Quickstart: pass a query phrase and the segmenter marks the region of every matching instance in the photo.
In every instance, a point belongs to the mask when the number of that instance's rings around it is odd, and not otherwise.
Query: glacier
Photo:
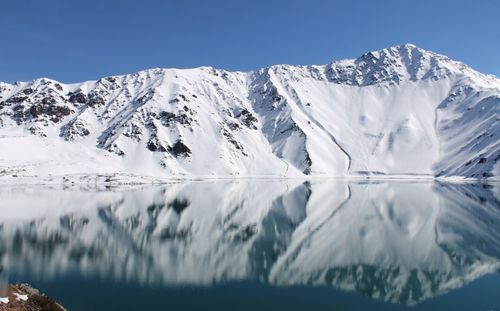
[[[127,75],[106,77],[96,81],[66,84],[46,78],[11,84],[0,82],[0,182],[95,182],[130,181],[143,182],[190,178],[230,178],[239,177],[272,178],[332,177],[347,178],[418,178],[481,179],[498,180],[500,175],[500,79],[494,76],[482,74],[462,63],[411,44],[404,44],[364,54],[356,59],[336,61],[329,64],[304,66],[278,65],[249,72],[233,72],[207,67],[188,69],[150,69]]]

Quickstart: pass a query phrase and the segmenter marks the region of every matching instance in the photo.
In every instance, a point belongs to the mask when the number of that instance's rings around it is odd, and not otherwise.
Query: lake
[[[238,180],[234,181],[191,181],[152,186],[0,186],[0,281],[6,283],[27,282],[56,299],[69,310],[473,310],[500,311],[500,184],[459,184],[424,181],[416,182],[400,181],[270,180]]]

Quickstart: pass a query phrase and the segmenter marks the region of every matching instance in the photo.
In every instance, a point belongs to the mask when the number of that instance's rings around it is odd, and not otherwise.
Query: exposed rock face
[[[69,98],[68,99],[69,102],[72,103],[86,103],[87,99],[85,95],[80,91],[75,91],[77,92],[72,92],[68,93]]]
[[[75,119],[66,124],[66,126],[62,127],[61,130],[61,135],[64,139],[68,141],[73,140],[90,135],[90,130],[89,132],[88,126],[85,122],[85,121],[75,118]]]
[[[173,154],[173,155],[177,157],[180,156],[188,156],[191,154],[191,150],[180,140],[178,140],[173,146],[169,147],[169,152]]]

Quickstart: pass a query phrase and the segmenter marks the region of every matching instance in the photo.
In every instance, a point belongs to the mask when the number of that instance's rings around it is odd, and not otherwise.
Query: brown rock
[[[15,284],[13,285],[9,285],[0,290],[2,296],[10,298],[8,303],[0,303],[0,311],[65,311],[67,310],[54,300],[41,293],[27,284]],[[14,294],[27,295],[27,300],[18,299],[18,297]]]

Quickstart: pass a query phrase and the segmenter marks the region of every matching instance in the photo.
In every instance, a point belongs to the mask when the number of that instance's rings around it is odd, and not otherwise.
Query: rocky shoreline
[[[0,311],[65,311],[67,310],[54,300],[27,284],[12,284],[10,285],[0,287]]]

